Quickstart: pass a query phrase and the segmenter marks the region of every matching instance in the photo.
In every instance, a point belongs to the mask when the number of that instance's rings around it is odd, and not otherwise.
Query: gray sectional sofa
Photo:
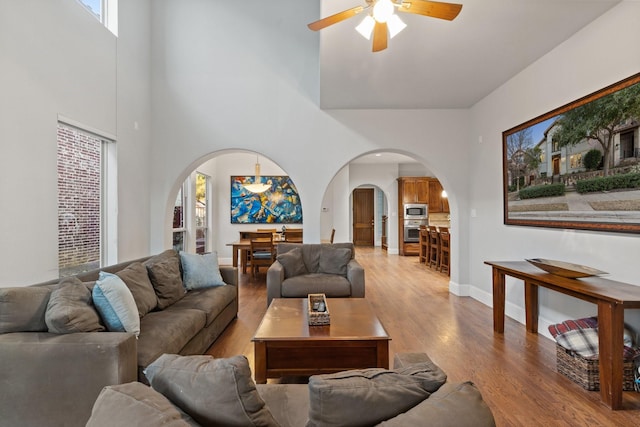
[[[307,384],[254,384],[249,365],[244,355],[217,360],[206,356],[190,356],[164,355],[146,368],[151,387],[135,382],[105,388],[96,401],[87,427],[122,426],[154,427],[158,425],[185,426],[272,426],[288,427],[371,426],[401,427],[424,425],[444,427],[495,427],[495,419],[477,387],[472,382],[446,383],[446,374],[423,353],[407,353],[395,355],[393,371],[376,368],[341,372],[334,374],[312,376]]]
[[[0,415],[0,426],[84,426],[89,418],[93,403],[104,386],[135,381],[148,382],[142,370],[164,353],[187,355],[203,354],[228,325],[237,317],[238,309],[237,269],[228,265],[214,268],[224,285],[207,286],[206,280],[188,291],[184,284],[184,259],[172,249],[160,254],[114,265],[69,278],[18,288],[0,288]],[[103,313],[94,306],[100,271],[116,274],[131,292],[139,320],[139,331],[125,328],[124,332],[109,332]],[[195,260],[204,263],[212,259],[203,257]]]
[[[305,298],[311,293],[323,293],[328,297],[352,297],[361,298],[365,297],[365,277],[364,270],[354,257],[355,251],[352,243],[317,244],[283,243],[278,243],[276,261],[268,268],[266,281],[267,287],[267,305],[271,304],[272,298]]]

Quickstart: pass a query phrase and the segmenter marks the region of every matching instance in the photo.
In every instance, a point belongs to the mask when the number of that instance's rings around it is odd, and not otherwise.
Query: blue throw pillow
[[[213,252],[203,255],[180,252],[180,256],[183,270],[183,283],[186,289],[190,290],[209,287],[226,285],[222,278],[219,268],[218,261],[217,252]]]
[[[108,330],[114,332],[127,332],[134,333],[138,338],[140,331],[140,321],[137,307],[131,292],[121,278],[113,274],[101,271],[93,289],[92,294],[93,302]]]

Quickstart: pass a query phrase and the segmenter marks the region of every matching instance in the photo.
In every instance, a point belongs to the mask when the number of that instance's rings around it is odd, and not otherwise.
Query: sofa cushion
[[[301,248],[295,248],[285,253],[277,255],[276,260],[280,262],[284,268],[285,274],[285,278],[295,277],[300,275],[307,274],[308,272],[303,260]]]
[[[107,329],[113,332],[127,332],[134,333],[137,337],[140,333],[140,321],[135,301],[130,291],[120,277],[113,274],[101,271],[92,292],[93,301]]]
[[[49,287],[32,286],[30,287],[14,287],[0,288],[0,333],[19,332],[43,332],[47,331],[47,326],[45,322],[45,314],[51,291]]]
[[[345,277],[332,274],[314,273],[288,278],[283,281],[281,287],[281,293],[282,297],[290,297],[297,298],[306,297],[311,293],[323,293],[328,297],[347,297],[351,296],[351,284]]]
[[[225,285],[220,272],[218,262],[217,252],[202,255],[198,254],[191,254],[180,251],[180,256],[183,273],[183,285],[188,290],[217,286],[221,286]]]
[[[281,427],[293,427],[304,426],[308,420],[309,402],[309,392],[307,384],[256,384],[256,388],[261,397],[264,401],[266,406]]]
[[[197,289],[192,291],[189,291],[185,297],[173,305],[171,308],[180,309],[190,308],[199,310],[204,312],[206,316],[206,326],[210,325],[227,306],[237,299],[237,286],[217,286],[219,287]]]
[[[214,359],[210,356],[181,356],[165,354],[146,368],[145,373],[152,387],[164,395],[202,425],[247,426],[278,426],[276,422],[257,391],[251,376],[251,372],[248,361],[243,355],[224,359]]]
[[[165,353],[179,353],[186,344],[205,326],[206,316],[203,311],[192,309],[177,309],[172,306],[162,311],[151,312],[141,320],[141,332],[138,341],[138,366],[145,367]]]
[[[82,282],[78,278],[72,277],[62,280],[57,288],[52,291],[50,296],[45,315],[45,320],[49,332],[58,334],[82,332],[100,332],[106,330],[101,321],[100,317],[93,304],[91,290]]]
[[[146,268],[141,262],[134,262],[124,269],[114,273],[123,280],[133,295],[138,311],[140,318],[157,307],[158,300]]]
[[[86,425],[88,427],[119,426],[155,427],[159,426],[174,427],[181,427],[196,426],[195,422],[187,415],[177,409],[166,397],[149,387],[137,382],[103,387],[93,407],[91,416]]]
[[[426,365],[408,370],[393,371],[377,368],[346,371],[334,374],[311,376],[309,382],[310,406],[308,427],[321,426],[371,426],[396,416],[408,410],[425,399],[446,381],[446,375],[438,368],[436,372],[432,372],[433,364]]]
[[[445,384],[428,398],[424,400],[406,412],[379,424],[385,427],[400,427],[422,425],[428,420],[428,425],[436,427],[495,427],[495,421],[490,409],[484,401],[479,391],[472,382],[463,382],[465,383],[453,384],[449,383]]]
[[[158,303],[157,307],[162,310],[184,297],[186,290],[183,285],[180,267],[180,259],[178,254],[174,249],[170,249],[148,259],[144,264],[147,268],[150,279],[158,298]]]
[[[320,253],[318,273],[335,274],[343,276],[347,276],[347,265],[351,258],[351,249],[345,248],[333,247],[329,245],[322,245]]]

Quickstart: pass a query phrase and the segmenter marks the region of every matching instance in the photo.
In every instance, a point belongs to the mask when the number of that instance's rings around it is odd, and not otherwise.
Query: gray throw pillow
[[[182,278],[180,268],[180,261],[178,253],[174,249],[169,249],[147,260],[144,264],[147,268],[150,279],[158,298],[158,303],[157,307],[162,310],[173,304],[183,298],[186,292],[182,282]]]
[[[308,271],[304,263],[302,252],[301,248],[297,247],[285,253],[277,255],[276,260],[281,263],[284,269],[285,274],[285,278],[308,274]]]
[[[168,398],[201,425],[212,426],[274,426],[278,425],[257,391],[251,376],[251,371],[246,357],[238,356],[222,359],[215,359],[210,356],[183,356],[164,354],[145,369],[145,374],[153,388]]]
[[[45,319],[49,332],[59,334],[82,332],[100,332],[105,330],[104,325],[100,322],[100,317],[93,304],[92,299],[92,294],[88,287],[77,278],[73,277],[62,280],[57,288],[52,291],[47,307],[45,315]]]
[[[196,425],[190,417],[177,409],[166,397],[142,383],[136,382],[103,387],[93,407],[91,416],[86,425],[88,427],[121,426],[154,427],[160,426],[167,427],[186,427]]]
[[[347,248],[338,248],[327,245],[323,245],[321,249],[319,263],[318,273],[335,274],[345,276],[347,275],[347,265],[351,258],[351,249]]]
[[[27,287],[14,287],[0,288],[0,333],[19,332],[47,332],[47,327],[45,320],[45,314],[51,291],[50,287],[32,286]]]
[[[140,319],[149,312],[156,308],[158,303],[158,299],[155,292],[149,277],[147,269],[141,262],[134,262],[124,269],[114,273],[122,279],[133,295],[138,311]]]
[[[310,404],[308,427],[328,426],[371,426],[396,416],[410,409],[430,396],[431,392],[441,386],[446,380],[446,376],[439,368],[434,372],[431,366],[405,368],[395,371],[377,368],[346,371],[334,374],[311,376],[309,382]]]

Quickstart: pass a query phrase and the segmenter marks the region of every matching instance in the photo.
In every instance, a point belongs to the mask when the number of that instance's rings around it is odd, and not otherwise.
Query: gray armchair
[[[276,260],[267,271],[267,306],[273,298],[304,298],[311,293],[323,293],[328,297],[358,297],[363,298],[365,294],[364,270],[354,257],[355,252],[353,243],[318,244],[284,243],[278,243]]]

